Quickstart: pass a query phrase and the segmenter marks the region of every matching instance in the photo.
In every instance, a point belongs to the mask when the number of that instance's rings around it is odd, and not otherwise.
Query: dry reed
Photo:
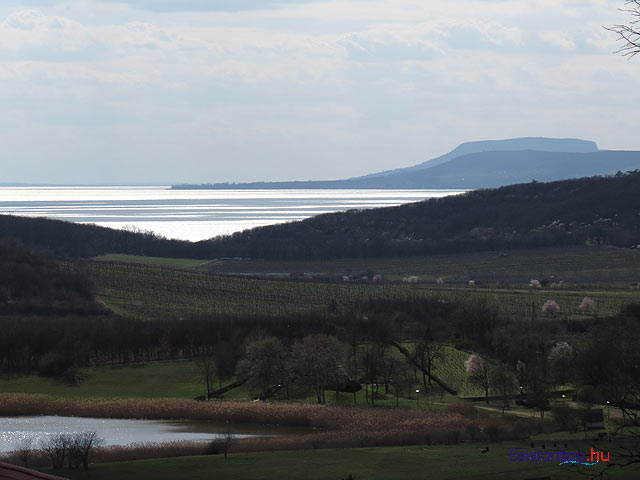
[[[454,405],[442,412],[420,412],[415,410],[401,409],[256,402],[230,402],[222,401],[202,402],[178,399],[75,400],[23,394],[0,394],[0,416],[53,415],[110,418],[163,419],[181,419],[238,423],[256,423],[272,425],[309,427],[313,432],[279,437],[258,437],[233,440],[232,452],[245,452],[326,448],[339,448],[425,444],[454,444],[464,441],[520,439],[528,435],[516,421],[488,417],[467,406]],[[205,444],[196,442],[172,442],[165,444],[139,444],[130,446],[101,448],[95,458],[95,462],[105,462],[203,454],[207,451]],[[34,464],[38,464],[43,456],[34,451]]]

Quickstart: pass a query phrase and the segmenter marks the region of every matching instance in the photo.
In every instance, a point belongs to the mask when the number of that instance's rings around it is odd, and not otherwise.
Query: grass
[[[88,471],[63,471],[55,472],[76,480],[103,480],[116,478],[120,480],[159,480],[181,478],[196,480],[216,478],[232,478],[236,480],[262,479],[297,480],[302,478],[312,480],[341,480],[352,474],[356,480],[406,480],[431,478],[458,480],[489,479],[506,480],[547,477],[557,479],[587,478],[576,472],[575,467],[541,463],[513,462],[509,461],[509,448],[516,444],[489,444],[489,450],[485,455],[479,451],[485,444],[466,444],[451,446],[415,446],[297,451],[232,454],[225,460],[221,455],[189,457],[92,465]],[[636,479],[640,474],[640,466],[631,466],[626,469],[617,469],[610,478],[623,479]],[[589,451],[590,445],[573,443],[570,447],[579,448]]]
[[[78,398],[151,398],[158,397],[193,398],[203,394],[204,386],[200,380],[193,362],[187,361],[168,361],[120,366],[89,367],[80,371],[81,380],[74,384],[36,375],[27,375],[8,378],[4,377],[0,378],[0,392],[15,393],[43,394],[47,395]]]
[[[466,283],[469,279],[493,285],[497,282],[523,284],[533,279],[557,279],[569,282],[640,282],[640,251],[614,247],[592,245],[529,249],[507,251],[503,257],[497,252],[488,252],[410,257],[373,259],[349,259],[318,261],[224,260],[207,263],[199,268],[213,273],[294,274],[360,275],[366,273],[381,274],[388,278],[396,280],[409,275],[417,275],[431,284],[439,277],[450,283]]]
[[[196,259],[168,258],[160,257],[153,257],[133,255],[123,254],[108,254],[92,258],[97,261],[114,262],[130,263],[154,265],[188,269],[202,266],[208,263],[208,260]]]

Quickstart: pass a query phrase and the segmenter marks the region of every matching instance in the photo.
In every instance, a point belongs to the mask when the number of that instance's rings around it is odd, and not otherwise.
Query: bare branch
[[[640,52],[640,30],[638,26],[640,23],[640,0],[629,0],[626,4],[632,6],[629,8],[620,9],[620,11],[630,14],[633,18],[626,24],[619,24],[609,27],[603,27],[607,30],[618,34],[618,41],[622,42],[623,46],[614,53],[619,53],[624,57],[632,58]]]

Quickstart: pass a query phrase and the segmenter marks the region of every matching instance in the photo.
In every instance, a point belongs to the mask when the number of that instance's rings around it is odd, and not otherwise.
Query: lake
[[[113,228],[132,226],[167,237],[195,241],[232,233],[254,227],[299,220],[320,214],[339,211],[390,206],[461,193],[455,190],[211,190],[171,190],[169,186],[100,186],[94,187],[75,186],[67,187],[0,187],[0,213],[36,217],[45,217],[82,223],[90,223]]]
[[[129,445],[134,443],[151,442],[158,443],[176,441],[208,441],[223,436],[226,430],[225,426],[218,423],[156,420],[143,420],[42,416],[31,417],[0,417],[0,453],[14,450],[25,438],[32,438],[35,446],[53,434],[67,433],[96,432],[99,437],[105,439],[105,445]],[[233,425],[233,438],[243,438],[275,434],[292,433],[285,429],[246,426],[238,427]]]

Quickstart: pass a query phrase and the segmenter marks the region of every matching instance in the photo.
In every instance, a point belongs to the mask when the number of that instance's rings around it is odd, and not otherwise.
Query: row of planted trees
[[[428,340],[419,340],[403,346],[390,338],[385,341],[367,340],[360,342],[356,336],[351,343],[346,343],[334,336],[325,334],[310,334],[298,340],[288,341],[271,336],[264,336],[247,340],[242,354],[234,369],[224,352],[225,344],[216,345],[209,354],[200,356],[196,361],[203,382],[206,386],[207,398],[218,397],[233,388],[244,385],[255,399],[266,399],[278,393],[289,399],[293,387],[298,394],[302,388],[308,392],[312,391],[318,403],[326,403],[326,391],[336,391],[336,400],[340,392],[352,393],[356,404],[358,391],[364,390],[365,403],[374,404],[382,389],[386,396],[393,395],[398,406],[400,397],[409,393],[417,386],[426,390],[435,382],[446,389],[446,385],[432,373],[439,362],[444,360],[444,348],[441,343]],[[237,380],[222,388],[222,379],[230,377],[232,371]]]

